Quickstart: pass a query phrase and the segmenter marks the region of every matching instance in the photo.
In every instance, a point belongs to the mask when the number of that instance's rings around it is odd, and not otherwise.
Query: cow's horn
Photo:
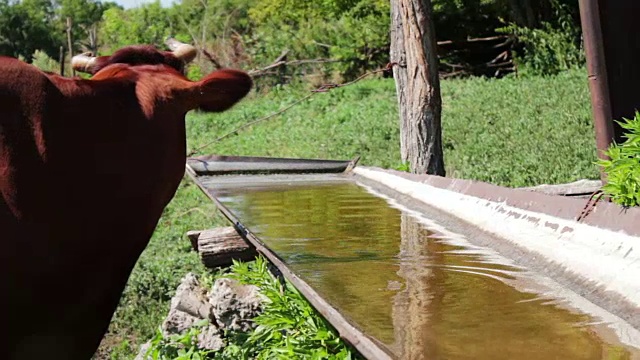
[[[187,63],[191,62],[195,58],[197,54],[197,50],[194,46],[187,44],[181,42],[173,38],[170,37],[166,39],[165,43],[173,53],[173,55]]]
[[[77,71],[88,73],[93,73],[92,70],[93,66],[95,65],[96,59],[91,52],[87,52],[74,56],[71,61],[72,68]]]

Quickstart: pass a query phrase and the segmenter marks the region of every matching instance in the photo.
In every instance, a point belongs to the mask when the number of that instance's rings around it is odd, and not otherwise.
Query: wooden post
[[[60,75],[63,76],[64,76],[65,64],[65,55],[64,46],[60,46],[59,51],[59,57],[60,71]]]
[[[72,21],[70,17],[67,17],[66,22],[67,30],[66,28],[67,33],[68,51],[69,55],[71,72],[72,76],[75,76],[75,71],[71,65],[71,60],[73,56],[73,52],[72,43],[73,45],[72,38]]]
[[[394,68],[394,76],[396,83],[400,113],[401,137],[401,154],[403,162],[408,162],[412,173],[424,173],[445,176],[441,136],[441,100],[434,26],[431,17],[431,0],[391,0],[392,25],[391,30],[391,62],[397,64]]]

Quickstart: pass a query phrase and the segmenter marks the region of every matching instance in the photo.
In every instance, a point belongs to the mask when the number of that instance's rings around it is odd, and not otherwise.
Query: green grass
[[[507,186],[526,186],[544,183],[568,182],[583,178],[597,178],[595,142],[591,118],[586,74],[585,70],[572,70],[553,77],[506,78],[499,80],[471,79],[443,81],[443,142],[448,176],[486,181]],[[282,115],[241,132],[203,150],[203,154],[245,155],[349,159],[357,155],[362,156],[361,165],[400,168],[398,114],[394,83],[392,79],[372,79],[317,95]],[[188,270],[199,274],[204,271],[184,235],[188,230],[208,228],[224,223],[209,200],[191,183],[184,181],[172,202],[167,208],[150,243],[134,270],[103,345],[112,358],[132,358],[139,345],[153,337],[158,326],[168,311],[168,302],[181,278]],[[271,113],[308,94],[304,88],[292,86],[278,89],[266,95],[252,95],[228,112],[215,115],[192,113],[187,118],[188,146],[193,149],[251,120]]]
[[[592,161],[597,160],[585,70],[574,70],[552,77],[505,78],[500,80],[474,79],[447,80],[442,82],[443,106],[443,143],[448,176],[486,181],[505,186],[528,186],[543,183],[557,183],[573,181],[579,178],[597,178],[598,172]],[[203,153],[324,158],[351,158],[356,155],[362,155],[361,164],[388,167],[400,167],[398,116],[395,86],[392,79],[374,79],[316,95],[305,103],[293,108],[284,114],[241,132],[205,149]],[[223,115],[193,114],[187,121],[189,148],[194,149],[248,121],[267,115],[289,104],[307,93],[299,88],[284,88],[267,95],[247,100]]]

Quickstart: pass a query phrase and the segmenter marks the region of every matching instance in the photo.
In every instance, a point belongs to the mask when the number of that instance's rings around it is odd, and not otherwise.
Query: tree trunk
[[[73,51],[72,30],[72,19],[68,17],[66,19],[66,23],[67,27],[66,30],[67,34],[68,50],[69,59],[70,63],[71,75],[73,77],[75,77],[75,70],[71,64],[71,63],[73,56]]]
[[[401,122],[401,151],[402,161],[409,164],[412,173],[424,173],[445,176],[441,137],[441,99],[438,72],[438,62],[434,27],[431,17],[431,0],[391,0],[392,27],[391,32],[391,62],[398,64],[394,68],[394,76],[396,84]]]
[[[530,28],[535,28],[538,22],[536,18],[534,10],[530,0],[510,0],[512,15],[516,24],[522,26]],[[541,3],[540,6],[544,6]]]

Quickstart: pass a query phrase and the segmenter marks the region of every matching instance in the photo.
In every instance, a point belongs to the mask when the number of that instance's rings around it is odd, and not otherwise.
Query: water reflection
[[[365,332],[379,340],[402,359],[625,359],[633,355],[617,342],[603,340],[591,325],[589,316],[568,311],[551,299],[520,291],[509,285],[513,280],[528,276],[516,268],[494,262],[479,252],[446,239],[433,237],[427,229],[413,217],[392,207],[383,199],[370,194],[354,183],[334,183],[323,185],[242,189],[235,184],[233,189],[217,189],[217,194],[239,219],[284,259],[294,271]]]

